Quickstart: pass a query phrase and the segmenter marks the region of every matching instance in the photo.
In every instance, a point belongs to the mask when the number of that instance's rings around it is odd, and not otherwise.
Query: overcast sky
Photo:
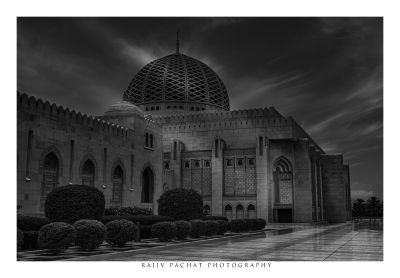
[[[204,62],[214,69],[222,79],[228,90],[232,109],[257,108],[274,106],[283,116],[293,116],[326,152],[343,153],[345,161],[350,163],[351,173],[352,198],[383,197],[383,23],[381,18],[65,18],[19,18],[17,22],[18,33],[17,50],[17,87],[19,91],[92,115],[101,115],[108,105],[119,100],[134,75],[148,62],[174,52],[176,31],[180,30],[181,52]]]

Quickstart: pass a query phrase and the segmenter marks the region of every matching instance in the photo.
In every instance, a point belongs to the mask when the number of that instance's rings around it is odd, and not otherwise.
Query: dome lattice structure
[[[217,108],[227,110],[230,108],[229,99],[226,88],[219,76],[208,66],[202,62],[186,55],[177,52],[151,62],[144,67],[135,75],[127,89],[124,93],[123,99],[137,105],[152,103],[185,102],[205,104]]]

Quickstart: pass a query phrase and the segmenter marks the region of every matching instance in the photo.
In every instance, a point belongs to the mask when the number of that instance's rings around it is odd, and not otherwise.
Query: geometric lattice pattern
[[[292,180],[290,179],[286,179],[285,177],[281,177],[279,180],[279,198],[280,204],[284,205],[288,205],[292,204]]]
[[[200,61],[185,55],[179,53],[175,53],[156,60],[148,64],[135,75],[124,94],[123,99],[137,105],[147,103],[177,101],[184,101],[209,104],[229,111],[230,106],[227,91],[222,81],[212,69]]]
[[[227,160],[232,159],[238,161],[233,157],[231,158],[226,158],[224,165],[224,196],[252,196],[256,194],[257,185],[256,180],[256,176],[255,165],[248,165],[248,164],[240,166],[234,163],[230,166],[228,165]]]

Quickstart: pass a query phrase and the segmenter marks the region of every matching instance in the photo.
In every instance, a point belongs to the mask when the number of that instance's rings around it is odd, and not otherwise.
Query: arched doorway
[[[113,205],[120,206],[122,205],[122,201],[124,177],[123,170],[121,166],[119,165],[115,167],[113,174],[113,180],[112,197],[112,201]]]
[[[142,175],[142,199],[141,197],[142,203],[151,203],[153,202],[154,182],[154,174],[150,167],[146,167],[143,172]]]
[[[249,204],[247,208],[247,216],[249,219],[253,219],[256,218],[255,206],[253,204]]]
[[[87,160],[86,160],[82,167],[82,172],[81,177],[82,181],[82,185],[94,186],[95,172],[95,167],[93,162],[89,159]]]
[[[41,209],[43,209],[47,194],[51,192],[57,185],[58,184],[59,166],[59,161],[56,155],[52,152],[45,156],[43,163],[43,175],[42,180],[41,201]]]
[[[290,162],[285,158],[281,156],[274,164],[274,190],[275,194],[274,203],[274,222],[293,222],[293,194],[292,167]]]
[[[238,206],[237,204],[236,211],[236,219],[243,219],[244,217],[244,211],[243,206],[239,204]]]
[[[228,204],[228,205],[225,206],[225,210],[224,211],[225,217],[227,217],[229,222],[230,221],[232,220],[232,206]]]

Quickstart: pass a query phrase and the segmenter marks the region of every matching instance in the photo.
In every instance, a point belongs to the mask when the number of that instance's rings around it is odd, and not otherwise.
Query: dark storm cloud
[[[228,89],[233,109],[265,107],[273,106],[285,116],[292,115],[327,152],[343,152],[345,160],[350,160],[353,197],[363,197],[374,194],[382,198],[383,156],[383,67],[382,63],[383,49],[382,19],[378,18],[60,18],[18,18],[18,69],[17,84],[18,90],[94,115],[101,114],[109,104],[119,100],[134,74],[147,63],[175,51],[175,33],[179,28],[181,40],[181,52],[201,60],[212,67],[221,77]]]

